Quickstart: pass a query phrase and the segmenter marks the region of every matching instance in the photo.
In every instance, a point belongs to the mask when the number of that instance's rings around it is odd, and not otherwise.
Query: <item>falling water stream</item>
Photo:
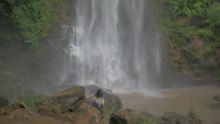
[[[153,85],[158,80],[155,80],[159,77],[160,71],[160,43],[159,34],[156,30],[156,25],[152,16],[153,12],[149,1],[144,0],[77,0],[77,19],[76,23],[72,28],[73,32],[70,39],[68,50],[69,58],[65,70],[65,78],[73,78],[74,82],[84,85],[94,84],[105,88],[119,90],[145,90]]]

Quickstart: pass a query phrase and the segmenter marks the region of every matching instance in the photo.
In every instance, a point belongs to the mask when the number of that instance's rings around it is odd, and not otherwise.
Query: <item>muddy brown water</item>
[[[123,108],[129,109],[133,109],[140,112],[147,112],[157,116],[161,116],[166,112],[176,112],[184,115],[190,112],[192,112],[196,113],[199,118],[205,122],[203,123],[212,124],[220,124],[220,102],[215,101],[212,96],[220,95],[220,88],[216,87],[194,87],[192,88],[181,88],[171,89],[161,90],[159,94],[160,95],[157,95],[151,96],[134,93],[130,94],[118,94],[118,95],[121,99],[123,104]]]

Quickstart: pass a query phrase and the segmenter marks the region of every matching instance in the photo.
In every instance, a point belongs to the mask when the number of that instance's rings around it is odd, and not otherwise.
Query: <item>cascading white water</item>
[[[94,84],[110,89],[128,90],[138,90],[145,89],[155,82],[159,75],[160,71],[160,51],[159,34],[156,30],[152,15],[153,14],[151,6],[147,0],[77,0],[77,24],[73,27],[73,31],[68,50],[69,57],[66,68],[66,72],[71,76],[74,83],[78,83],[83,85]]]

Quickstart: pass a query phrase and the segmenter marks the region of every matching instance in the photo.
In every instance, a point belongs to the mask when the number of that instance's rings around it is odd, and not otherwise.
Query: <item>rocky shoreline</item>
[[[9,104],[8,100],[4,97],[0,97],[0,121],[6,119],[15,122],[19,120],[30,121],[40,117],[49,117],[54,118],[61,121],[77,124],[203,124],[204,122],[197,117],[194,113],[190,112],[188,114],[184,115],[172,112],[167,112],[162,116],[158,117],[145,112],[136,112],[130,109],[122,109],[122,103],[118,97],[110,92],[112,91],[103,89],[104,93],[104,97],[106,101],[105,107],[105,118],[103,119],[100,118],[99,113],[95,108],[91,106],[90,96],[95,93],[95,91],[100,87],[94,86],[83,87],[81,86],[74,86],[70,88],[60,92],[54,96],[46,97],[42,97],[42,99],[35,103],[34,107],[28,106],[25,102],[21,101]],[[218,100],[219,96],[216,96],[212,99]]]

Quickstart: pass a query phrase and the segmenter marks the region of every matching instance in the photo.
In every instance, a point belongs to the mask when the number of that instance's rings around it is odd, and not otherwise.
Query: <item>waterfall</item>
[[[65,70],[65,74],[70,76],[65,76],[66,80],[71,80],[75,83],[83,85],[94,84],[108,89],[125,90],[144,90],[152,86],[156,82],[159,77],[160,71],[160,37],[153,18],[153,10],[149,1],[150,0],[78,0],[76,11],[77,15],[76,19],[76,23],[72,28],[72,33],[67,50],[68,56],[68,62],[66,62]]]

